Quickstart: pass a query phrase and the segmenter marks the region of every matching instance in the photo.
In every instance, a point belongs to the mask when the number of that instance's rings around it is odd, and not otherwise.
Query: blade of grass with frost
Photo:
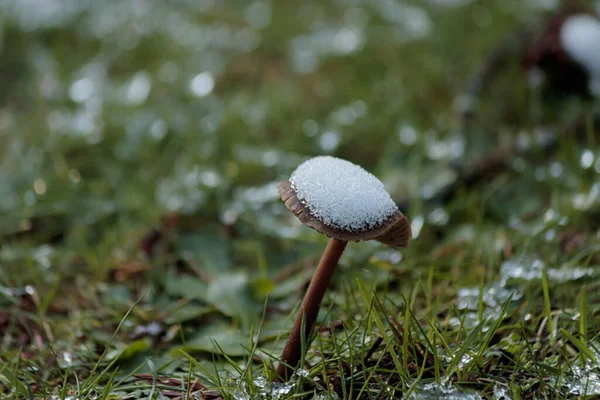
[[[544,376],[539,364],[535,358],[535,352],[529,340],[527,340],[528,337],[526,329],[522,322],[520,324],[523,341],[528,351],[531,358],[532,363],[536,371],[537,376],[540,384],[540,389],[545,389],[547,384],[544,380]]]
[[[51,285],[48,291],[42,297],[39,304],[38,308],[38,312],[40,319],[45,320],[46,313],[52,301],[58,292],[62,278],[62,273],[59,273]]]
[[[518,374],[513,372],[516,371],[520,371],[525,370],[525,368],[519,364],[519,357],[515,357],[515,363],[516,367],[510,375],[511,375],[511,379],[509,383],[510,393],[512,394],[513,400],[519,400],[521,399],[520,395],[520,391],[515,381],[517,378]]]
[[[384,357],[391,343],[386,343],[384,348],[382,349],[381,354],[374,366],[368,367],[363,364],[364,368],[363,371],[368,371],[369,373],[368,378],[365,379],[365,383],[356,397],[359,399],[363,398],[362,395],[364,391],[368,389],[369,382],[374,378],[379,379],[378,368]]]
[[[542,287],[544,300],[546,317],[551,341],[555,341],[556,333],[554,330],[554,323],[552,316],[551,307],[548,284],[547,273],[545,269],[542,272]]]
[[[490,343],[496,332],[502,323],[506,314],[506,311],[512,300],[512,293],[503,305],[501,310],[493,325],[489,329],[482,344],[479,346],[479,350],[467,365],[460,370],[464,375],[471,370],[471,367],[475,361],[483,359],[483,353],[488,348]],[[478,324],[476,328],[471,331],[471,333],[457,354],[453,356],[452,361],[447,369],[447,375],[454,373],[454,370],[462,360],[463,357],[468,351],[471,346],[467,346],[467,343],[473,342],[474,334],[479,338],[479,336],[482,332],[486,321],[483,321]]]
[[[77,393],[81,393],[81,382],[79,381],[79,377],[78,377],[76,372],[74,370],[73,373],[77,388]]]
[[[301,324],[301,331],[302,333],[300,337],[300,342],[301,354],[300,359],[299,368],[301,368],[305,365],[306,361],[307,341],[307,335],[305,334],[306,330],[306,321],[305,314],[303,314]],[[312,331],[308,336],[309,341],[312,334]],[[288,363],[289,368],[293,368],[296,366],[290,366]]]
[[[485,305],[483,300],[484,284],[484,278],[483,276],[480,280],[478,298],[478,321],[482,321],[483,319],[483,312],[484,314]]]
[[[403,371],[409,376],[408,364],[409,344],[409,340],[411,333],[411,321],[414,321],[417,328],[421,327],[412,310],[412,306],[407,301],[403,294],[401,297],[404,303],[404,332],[402,335],[402,350]],[[379,302],[375,302],[378,307],[378,311],[386,316],[386,320],[389,325],[393,327],[394,323],[388,317]],[[411,292],[411,304],[414,304],[416,297],[416,289]],[[413,345],[413,357],[417,358],[416,349]],[[424,332],[421,328],[421,333],[425,336]],[[399,331],[395,326],[393,329]]]
[[[174,359],[172,359],[168,361],[164,363],[164,364],[157,368],[157,371],[160,373],[165,369],[171,365],[171,364],[176,363],[176,360]]]
[[[407,299],[403,296],[405,295],[401,294],[402,300],[404,303],[406,308],[409,309],[414,309],[416,302],[418,294],[418,290],[419,288],[422,284],[420,280],[419,280],[411,288],[409,297],[410,301],[407,302]]]
[[[361,308],[357,299],[356,290],[352,288],[350,281],[344,279],[342,283],[342,288],[345,300],[342,305],[343,309],[345,315],[352,315],[355,310],[360,310]]]
[[[426,300],[427,310],[428,315],[431,319],[435,318],[434,309],[432,302],[433,296],[433,280],[435,273],[434,268],[429,268],[427,275],[427,279],[425,288],[424,292]],[[436,299],[436,301],[439,301],[439,295]]]
[[[214,371],[214,376],[218,383],[218,387],[224,389],[225,387],[222,382],[220,377],[218,368],[219,368],[217,360],[216,355],[213,351],[211,354],[212,360],[212,364]]]
[[[32,395],[29,391],[28,386],[21,382],[18,378],[16,371],[11,371],[9,367],[5,362],[0,359],[0,373],[4,375],[9,383],[12,385],[13,389],[17,394],[25,397],[30,396],[27,398],[33,399]],[[18,361],[16,364],[18,365]]]
[[[575,267],[579,264],[583,267],[588,267],[594,256],[600,253],[600,244],[594,243],[577,250],[562,266],[566,268]]]
[[[367,305],[367,311],[363,319],[362,323],[364,324],[365,328],[365,332],[373,332],[373,320],[372,313],[376,311],[374,309],[375,305],[373,300],[367,303],[362,295],[362,292],[359,290],[360,295],[363,301],[363,304]]]
[[[448,354],[452,354],[450,347],[443,336],[439,331],[435,325],[432,320],[427,320],[433,335],[431,342],[436,343],[435,337],[442,343],[442,345]],[[434,354],[436,365],[435,369],[436,379],[436,383],[439,383],[441,379],[440,373],[440,369],[439,358],[436,351]]]
[[[580,335],[583,340],[587,340],[587,317],[588,313],[587,306],[587,285],[583,285],[580,291],[580,308],[579,325]]]
[[[592,351],[587,347],[585,343],[569,333],[564,328],[560,328],[560,332],[574,345],[577,347],[580,352],[591,360],[595,363],[597,363],[596,357]]]
[[[408,356],[409,338],[409,334],[404,334],[402,342],[402,359],[404,371],[408,374]],[[411,314],[410,309],[406,308],[404,314],[404,323],[405,329],[410,331],[411,318]]]
[[[342,343],[342,346],[347,346],[348,350],[349,356],[348,356],[351,368],[354,368],[355,364],[356,354],[356,348],[359,346],[355,346],[357,334],[358,334],[358,326],[349,331],[343,328],[342,333],[346,336]],[[348,393],[354,393],[355,374],[351,372]],[[341,358],[342,355],[340,351],[340,359],[339,364],[340,368],[342,367]],[[361,345],[360,349],[364,350],[362,347],[363,345],[361,340]],[[335,345],[337,348],[337,343]],[[346,382],[346,379],[343,381]]]
[[[389,350],[394,364],[401,379],[404,387],[406,387],[406,383],[408,375],[406,371],[402,369],[402,365],[395,350],[394,350],[393,346],[389,346]],[[391,344],[392,340],[387,333],[385,327],[381,318],[377,312],[374,312],[370,315],[380,331],[380,334],[384,337],[384,341]],[[373,292],[372,297],[370,300],[363,283],[360,279],[357,279],[357,283],[362,296],[363,300],[366,304],[370,304],[371,302],[378,303],[377,298]]]
[[[338,345],[338,341],[334,329],[331,329],[331,342],[333,347],[333,351],[336,356],[332,361],[336,362],[340,376],[340,381],[342,392],[342,398],[348,398],[348,391],[346,385],[346,378],[343,373],[344,369],[342,360],[343,358],[342,351]],[[322,337],[318,336],[319,340]]]
[[[152,374],[153,381],[152,382],[152,388],[150,393],[148,397],[150,399],[152,399],[156,388],[158,372],[155,365],[150,359],[146,358],[146,363]]]
[[[189,354],[183,350],[179,349],[179,351],[190,363],[190,365],[192,365],[197,368],[204,374],[203,378],[207,380],[209,385],[215,383],[213,382],[208,378],[213,374],[209,371],[203,366],[193,357]],[[217,385],[219,388],[223,388],[222,383],[220,380],[220,377],[217,372],[216,375]],[[214,363],[216,369],[216,362],[215,364]]]
[[[440,341],[445,350],[450,354],[452,353],[450,346],[442,334],[435,325],[433,321],[434,320],[427,320],[428,323],[433,332],[434,337],[432,337],[432,341],[435,343],[434,339],[435,335]]]
[[[41,277],[38,270],[37,269],[33,260],[32,259],[28,259],[25,263],[27,267],[28,271],[31,275],[31,278],[35,288],[44,287],[43,279]]]
[[[71,367],[67,367],[64,372],[62,378],[62,385],[59,391],[60,395],[59,394],[60,398],[65,398],[68,388],[67,383],[68,385],[68,377],[71,371]],[[78,382],[77,377],[75,380],[77,384]],[[76,373],[73,374],[76,376]]]
[[[119,387],[124,384],[126,380],[130,379],[132,377],[142,369],[146,364],[147,363],[143,362],[142,363],[132,370],[126,375],[122,377],[121,378],[114,386]],[[172,362],[168,363],[167,364],[167,365],[171,363]]]
[[[85,381],[80,393],[83,393],[84,395],[83,399],[87,399],[91,391],[96,387],[107,372],[111,370],[114,365],[116,364],[120,357],[120,356],[124,350],[115,356],[115,357],[102,371],[95,379],[91,380],[94,374],[90,374],[90,376]],[[116,373],[116,369],[113,373]],[[92,382],[87,382],[90,381]]]
[[[132,384],[125,386],[118,387],[114,387],[115,390],[126,392],[128,391],[151,390],[153,386],[148,383],[136,384],[132,383]],[[167,384],[161,384],[157,382],[155,386],[157,390],[166,390],[179,392],[183,394],[185,393],[185,389],[171,386]],[[114,397],[108,390],[104,389],[102,395],[101,399],[113,399]],[[145,398],[150,398],[149,396]]]
[[[330,385],[326,383],[330,381],[329,380],[327,365],[327,361],[324,356],[323,358],[322,356],[321,360],[323,379],[325,383],[325,388],[324,388],[319,385],[319,387],[325,391],[327,391],[327,393],[330,397],[332,396],[331,389]],[[322,340],[317,340],[318,344],[322,354],[325,354],[325,349],[324,349]]]
[[[458,351],[452,354],[452,359],[446,369],[446,375],[450,376],[457,372],[458,365],[461,361],[463,357],[470,349],[475,347],[478,338],[482,330],[485,325],[485,321],[482,321],[472,329],[463,343],[458,347]]]
[[[219,355],[220,355],[226,360],[228,364],[232,366],[235,370],[238,374],[239,373],[241,377],[243,373],[243,371],[232,358],[227,355],[217,341],[213,338],[211,338],[211,341],[216,349],[219,351]]]
[[[88,383],[98,368],[101,363],[108,352],[117,334],[125,321],[134,308],[135,308],[144,297],[145,296],[141,296],[129,309],[121,320],[109,341],[100,357],[97,361],[92,369],[88,378],[84,381],[84,385],[81,389],[79,393],[84,396],[83,399],[87,398],[87,393],[92,386],[96,385],[107,371],[116,363],[119,358],[121,353],[118,354],[107,367],[105,367],[98,377],[94,380]]]
[[[439,358],[437,352],[437,346],[435,346],[435,341],[430,339],[417,319],[411,311],[407,309],[414,324],[421,334],[421,335],[426,342],[428,347],[431,349],[431,352],[434,359],[434,370],[436,382],[439,384],[441,380],[440,372],[439,367],[440,369]],[[432,332],[432,338],[435,338],[435,332]],[[424,362],[426,361],[427,357],[424,357]],[[421,377],[424,372],[424,369],[421,373]],[[433,322],[427,321],[431,324]],[[407,337],[407,334],[403,335]]]
[[[358,325],[349,331],[347,329],[343,329],[342,332],[345,336],[345,337],[341,344],[342,348],[347,346],[349,355],[348,357],[351,368],[355,367],[355,361],[358,357],[355,355],[358,347],[363,355],[364,353],[364,335],[362,335],[362,339],[360,345],[360,347],[355,345],[358,333],[360,326]],[[352,373],[350,375],[350,380],[348,392],[352,393],[354,392],[355,378],[356,374]],[[338,363],[341,371],[342,365],[342,355],[340,349],[339,354],[339,359]],[[338,346],[337,341],[334,341],[334,345],[337,350]],[[333,332],[333,325],[331,328]]]
[[[109,378],[106,384],[104,385],[101,399],[105,400],[108,398],[110,393],[113,386],[112,384],[115,378],[119,368],[115,368]],[[151,396],[148,398],[152,398]]]
[[[27,382],[33,382],[37,383],[40,379],[37,373],[35,372],[39,370],[39,365],[32,360],[21,358],[21,361],[19,369],[21,376],[20,381],[27,384],[27,390],[31,398],[35,398],[34,394],[32,391],[31,385]],[[14,373],[17,373],[16,369]]]
[[[419,376],[419,378],[414,380],[411,385],[407,388],[404,394],[405,398],[409,399],[410,398],[412,394],[421,383],[421,380],[422,376]]]
[[[593,350],[594,355],[596,355],[600,354],[600,350],[598,348],[594,343],[597,339],[599,334],[595,334],[590,340],[586,341],[587,345]]]
[[[405,305],[404,310],[405,319],[404,332],[400,330],[401,327],[397,325],[395,320],[392,321],[381,305],[376,298],[375,303],[376,311],[383,315],[387,324],[392,332],[394,337],[396,337],[399,342],[401,335],[402,339],[402,362],[403,370],[408,378],[409,374],[408,363],[408,342],[410,334],[410,322],[407,323],[407,317],[410,312],[410,308],[406,304],[406,300],[402,295],[402,299]]]
[[[458,321],[458,329],[454,336],[453,346],[452,347],[456,349],[460,347],[461,338],[466,338],[469,334],[465,326],[465,319],[468,313],[468,310],[458,310],[454,304],[452,309],[455,314]]]
[[[507,311],[508,307],[512,301],[513,293],[510,294],[508,298],[505,302],[499,314],[494,323],[488,331],[484,341],[481,345],[475,357],[474,356],[472,361],[479,360],[483,358],[484,351],[488,348],[490,343],[503,321]],[[469,365],[473,364],[471,362]]]
[[[252,363],[258,347],[258,342],[260,341],[260,337],[265,319],[267,311],[268,296],[264,300],[263,310],[260,323],[259,322],[258,331],[256,335],[256,340],[254,340],[254,325],[251,325],[250,330],[249,349],[245,349],[249,352],[248,356],[248,360],[245,368],[240,379],[244,379],[247,371],[252,372]]]
[[[278,361],[278,357],[276,355],[269,352],[264,349],[260,349],[260,348],[256,350],[264,355],[269,359],[268,361],[271,361],[271,366],[273,361]],[[263,363],[267,363],[267,361],[268,360],[264,360]]]
[[[186,397],[187,399],[191,399],[191,389],[192,385],[190,384],[192,381],[192,376],[193,364],[190,362],[189,361],[188,368],[187,382]]]

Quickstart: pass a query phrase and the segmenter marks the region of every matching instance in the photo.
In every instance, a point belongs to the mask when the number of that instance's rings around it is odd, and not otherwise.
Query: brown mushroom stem
[[[290,377],[302,356],[302,334],[307,342],[319,311],[320,305],[339,260],[347,244],[347,241],[342,241],[332,238],[330,238],[322,257],[307,290],[302,303],[290,335],[282,353],[281,361],[277,369],[277,374],[282,378],[286,380]],[[304,332],[302,332],[302,326],[304,322]]]

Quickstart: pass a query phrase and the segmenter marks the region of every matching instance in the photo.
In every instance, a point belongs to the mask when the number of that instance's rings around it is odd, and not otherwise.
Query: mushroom
[[[302,337],[309,338],[323,298],[335,269],[348,241],[375,240],[392,246],[407,247],[411,238],[411,228],[408,219],[400,212],[381,182],[373,175],[351,162],[330,156],[318,156],[303,163],[293,172],[289,180],[283,180],[278,185],[278,191],[286,207],[304,224],[329,237],[329,241],[307,290],[288,340],[283,351],[277,373],[281,377],[287,380],[302,357]]]
[[[527,55],[527,69],[538,68],[544,72],[548,86],[560,93],[576,94],[586,98],[595,97],[600,98],[600,17],[583,9],[568,7],[557,13],[548,24],[538,39],[530,48]]]

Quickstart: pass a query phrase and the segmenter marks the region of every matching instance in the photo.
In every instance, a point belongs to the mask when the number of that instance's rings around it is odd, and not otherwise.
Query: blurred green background
[[[329,2],[111,1],[3,1],[2,6],[2,107],[0,117],[2,164],[0,179],[3,234],[20,231],[26,218],[51,216],[71,248],[106,246],[102,254],[108,256],[112,246],[123,246],[122,235],[148,224],[155,224],[167,211],[218,221],[246,218],[275,196],[273,182],[289,173],[306,156],[329,153],[354,161],[379,175],[396,197],[416,198],[429,183],[424,170],[434,169],[434,179],[450,160],[464,158],[465,138],[454,112],[454,98],[499,39],[556,6],[556,1],[333,1]],[[487,92],[485,97],[500,99],[486,118],[483,132],[492,144],[513,123],[502,118],[513,98],[502,97],[515,87]],[[522,86],[522,73],[515,72],[508,81]],[[127,232],[113,232],[117,225]],[[247,191],[262,186],[263,192]]]

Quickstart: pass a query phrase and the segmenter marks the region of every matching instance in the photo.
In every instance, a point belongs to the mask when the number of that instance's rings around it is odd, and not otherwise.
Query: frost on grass
[[[572,58],[583,66],[590,77],[590,91],[596,96],[600,96],[600,19],[590,15],[575,15],[566,20],[561,31],[561,44]]]
[[[577,396],[595,396],[600,395],[600,375],[587,365],[585,368],[574,367],[571,372],[566,377],[554,379],[554,385],[560,385],[566,389],[569,394]]]
[[[260,399],[271,400],[278,400],[286,398],[295,388],[297,384],[293,379],[288,382],[272,382],[262,375],[255,378],[252,383],[252,387],[250,390],[248,384],[245,380],[238,381],[238,388],[233,395],[233,400],[256,400]]]
[[[506,387],[498,383],[496,383],[493,389],[493,400],[512,400],[509,389]]]
[[[437,384],[433,383],[431,384],[423,385],[415,390],[409,397],[410,400],[480,400],[483,398],[478,394],[460,390],[456,387],[445,384]]]
[[[338,158],[327,156],[319,156],[306,161],[295,170],[290,178],[290,182],[299,200],[306,206],[314,217],[328,226],[345,231],[359,232],[380,226],[398,210],[397,206],[385,189],[383,183],[373,175],[353,163]]]
[[[472,327],[481,322],[479,318],[479,306],[480,300],[483,306],[483,317],[492,320],[498,318],[505,303],[510,300],[516,301],[522,298],[524,294],[523,289],[516,285],[519,281],[541,281],[544,270],[550,281],[558,283],[571,282],[594,277],[598,274],[594,268],[569,265],[564,265],[558,268],[548,267],[545,262],[533,254],[522,253],[505,260],[500,267],[500,273],[497,279],[482,288],[478,286],[459,288],[456,303],[458,309],[468,311],[463,318],[452,317],[449,322],[453,326],[461,326]],[[480,298],[480,290],[484,291]],[[484,326],[484,330],[489,329]]]
[[[532,255],[526,254],[522,254],[513,257],[503,262],[501,266],[500,273],[503,286],[511,279],[528,281],[532,281],[542,279],[543,271],[545,270],[549,279],[556,282],[565,282],[576,281],[584,278],[593,277],[595,273],[594,268],[576,266],[564,265],[558,268],[547,267],[545,262]]]

